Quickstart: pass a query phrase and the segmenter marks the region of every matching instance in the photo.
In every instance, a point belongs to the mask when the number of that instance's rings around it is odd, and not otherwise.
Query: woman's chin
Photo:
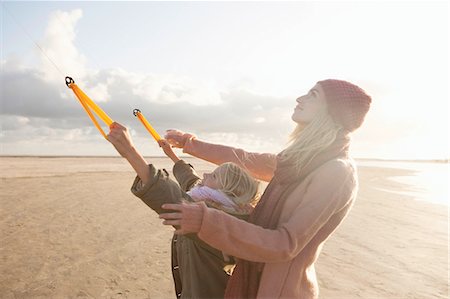
[[[293,121],[298,124],[301,125],[306,125],[307,123],[300,117],[296,115],[295,116],[295,112],[291,117],[292,121]]]

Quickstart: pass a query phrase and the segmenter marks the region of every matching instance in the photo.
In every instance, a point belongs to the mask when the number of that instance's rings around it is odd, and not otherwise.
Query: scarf
[[[194,201],[202,201],[211,200],[224,206],[228,208],[236,208],[237,204],[231,199],[222,192],[218,190],[213,189],[209,187],[201,185],[197,185],[187,192],[187,194],[191,196]]]
[[[268,229],[276,229],[282,212],[285,201],[298,185],[313,171],[328,161],[341,157],[346,157],[348,153],[349,141],[349,136],[342,131],[331,145],[319,153],[306,165],[299,171],[291,161],[283,159],[283,151],[277,155],[277,165],[272,179],[269,183],[260,200],[249,218],[249,222]],[[225,298],[256,298],[264,263],[260,263],[243,260],[238,260],[232,276],[229,279],[225,293]]]

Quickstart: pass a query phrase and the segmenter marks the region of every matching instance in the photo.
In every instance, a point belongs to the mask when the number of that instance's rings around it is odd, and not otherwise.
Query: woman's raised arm
[[[270,181],[273,176],[276,165],[276,155],[269,153],[256,153],[246,152],[245,150],[223,145],[210,143],[197,139],[195,135],[194,135],[176,130],[168,130],[166,133],[165,138],[169,143],[175,147],[182,148],[183,152],[218,165],[228,162],[232,162],[247,170],[256,178],[265,181]]]

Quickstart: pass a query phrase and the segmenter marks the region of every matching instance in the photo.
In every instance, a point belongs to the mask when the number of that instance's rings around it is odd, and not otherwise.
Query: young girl
[[[221,210],[235,214],[249,214],[257,200],[257,194],[259,182],[250,176],[248,172],[231,162],[227,162],[222,164],[211,173],[205,173],[202,180],[197,179],[197,183],[192,183],[192,188],[186,193],[191,197],[193,201],[198,202],[203,201]],[[171,145],[163,139],[158,142],[165,153],[176,165],[182,160],[173,152]],[[179,182],[183,181],[177,177],[178,171],[173,173]],[[189,168],[190,172],[193,169]]]
[[[247,222],[239,220],[219,211],[211,209],[202,204],[167,204],[162,206],[173,211],[160,215],[166,225],[178,226],[176,234],[194,233],[203,241],[238,258],[237,264],[227,286],[224,298],[297,298],[310,299],[318,297],[318,286],[314,265],[325,242],[349,213],[356,196],[358,186],[356,168],[348,152],[351,133],[362,125],[371,103],[371,97],[360,88],[350,82],[329,79],[320,81],[306,94],[298,98],[291,119],[298,124],[292,136],[290,145],[278,155],[250,153],[230,147],[201,141],[191,134],[174,131],[167,132],[166,138],[172,145],[182,148],[184,152],[214,163],[233,162],[251,171],[252,175],[270,182]]]
[[[165,140],[160,140],[159,144],[167,155],[174,162],[173,173],[178,182],[171,180],[165,169],[158,170],[152,164],[148,165],[146,161],[134,147],[127,129],[118,123],[112,123],[108,139],[122,156],[127,159],[131,166],[135,169],[137,176],[130,191],[160,215],[163,210],[160,206],[165,203],[197,202],[203,201],[210,207],[221,210],[241,219],[246,219],[257,197],[258,181],[253,178],[245,171],[233,163],[225,163],[216,168],[212,173],[205,173],[202,180],[196,173],[191,165],[180,159]],[[223,297],[230,270],[234,267],[234,261],[226,255],[203,242],[194,235],[178,236],[174,235],[172,242],[172,270],[177,298],[219,298]]]

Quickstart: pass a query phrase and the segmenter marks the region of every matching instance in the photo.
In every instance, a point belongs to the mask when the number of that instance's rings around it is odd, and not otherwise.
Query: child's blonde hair
[[[216,173],[218,181],[221,187],[219,190],[229,197],[239,206],[247,204],[255,204],[258,198],[258,194],[259,182],[255,179],[246,171],[234,163],[230,162],[221,164],[217,169],[220,170]]]

